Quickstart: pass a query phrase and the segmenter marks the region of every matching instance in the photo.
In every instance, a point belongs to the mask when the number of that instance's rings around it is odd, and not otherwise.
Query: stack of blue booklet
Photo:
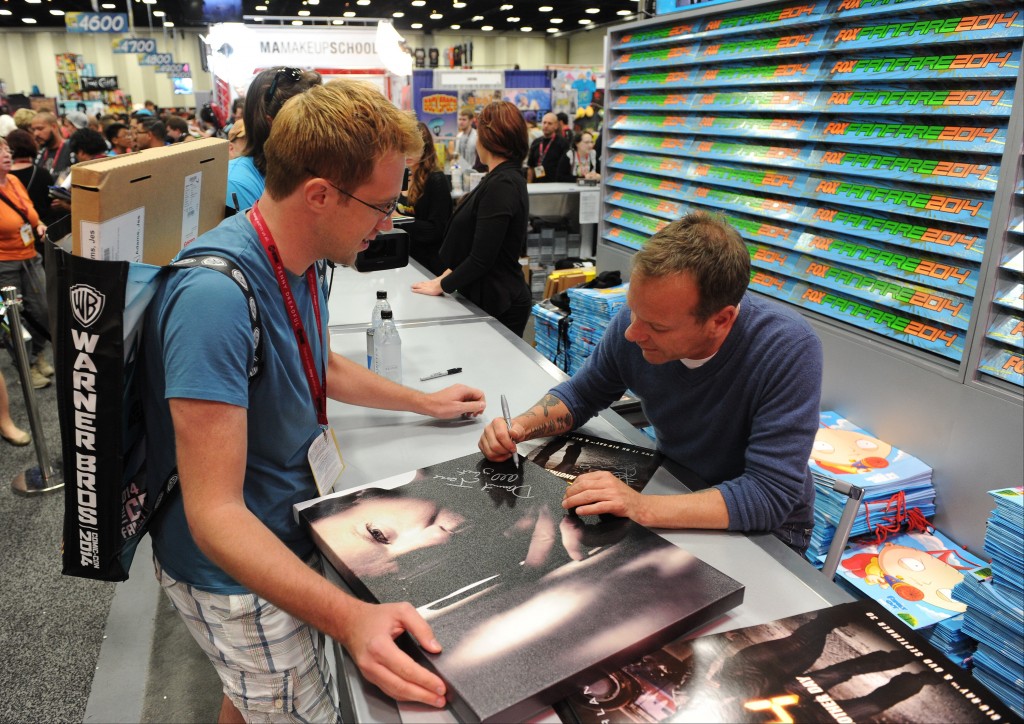
[[[963,631],[978,641],[978,647],[973,657],[975,678],[989,688],[1020,717],[1024,718],[1024,590],[1022,568],[1024,555],[1024,487],[993,490],[988,493],[996,500],[996,508],[989,518],[984,547],[992,557],[992,577],[982,582],[968,575],[952,592],[953,599],[966,604]]]
[[[850,536],[854,537],[865,534],[879,526],[897,529],[905,512],[916,508],[925,519],[934,515],[935,492],[932,483],[932,468],[914,456],[874,436],[833,411],[820,412],[820,424],[808,465],[816,485],[815,524],[807,554],[808,560],[820,564],[831,543],[848,497],[835,491],[832,485],[841,481],[864,488],[864,494]]]
[[[625,303],[628,284],[600,289],[570,288],[567,292],[569,297],[572,321],[569,331],[569,373],[574,374],[582,365],[601,339],[611,320]]]
[[[534,318],[534,340],[535,348],[544,356],[563,370],[568,371],[568,335],[562,333],[564,327],[571,324],[571,318],[563,311],[548,302],[533,304],[531,313]]]

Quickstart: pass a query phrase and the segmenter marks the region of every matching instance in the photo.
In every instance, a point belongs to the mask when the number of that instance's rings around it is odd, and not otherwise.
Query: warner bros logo
[[[105,295],[88,285],[80,284],[73,286],[69,289],[72,315],[84,327],[88,327],[98,320],[102,313],[105,303]]]

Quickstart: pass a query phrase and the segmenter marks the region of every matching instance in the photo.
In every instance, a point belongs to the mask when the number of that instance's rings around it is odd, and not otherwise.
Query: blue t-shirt
[[[788,529],[806,530],[813,526],[814,486],[807,466],[818,425],[823,362],[822,345],[808,323],[798,314],[776,303],[748,293],[743,297],[736,322],[719,351],[702,366],[690,370],[677,360],[658,365],[647,363],[639,347],[623,337],[632,317],[629,307],[624,306],[610,324],[600,343],[577,374],[550,391],[567,405],[578,427],[630,389],[638,396],[647,417],[655,428],[658,450],[721,490],[729,513],[729,529],[743,531],[770,531],[789,542]]]
[[[265,186],[265,179],[255,166],[252,156],[241,156],[229,161],[227,183],[227,206],[242,211],[252,207],[262,194]]]
[[[213,270],[198,268],[172,271],[147,309],[144,355],[148,472],[164,480],[175,463],[174,433],[167,399],[180,398],[216,401],[247,408],[247,464],[243,492],[247,507],[297,555],[304,558],[312,553],[313,543],[292,517],[292,505],[318,495],[307,459],[308,448],[320,430],[307,380],[275,275],[256,233],[244,214],[237,214],[201,237],[181,255],[191,257],[209,253],[230,258],[238,264],[255,294],[262,319],[264,356],[261,373],[250,386],[248,372],[255,347],[244,294],[231,279]],[[152,531],[155,556],[171,576],[203,590],[223,594],[243,593],[247,591],[200,552],[188,529],[181,493],[174,493],[156,520]],[[316,334],[316,322],[306,277],[287,273],[323,382],[327,361],[328,338],[325,288],[320,282],[321,334]]]

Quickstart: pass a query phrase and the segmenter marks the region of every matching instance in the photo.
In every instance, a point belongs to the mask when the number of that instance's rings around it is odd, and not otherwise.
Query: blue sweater
[[[639,347],[622,336],[630,322],[630,309],[623,307],[586,363],[575,376],[551,391],[568,406],[577,427],[608,406],[630,388],[641,400],[645,414],[656,430],[658,450],[720,489],[727,505],[730,531],[772,531],[788,542],[787,528],[808,529],[813,526],[814,487],[807,464],[818,425],[823,360],[820,342],[804,318],[778,304],[748,293],[742,301],[738,318],[718,353],[700,368],[690,370],[677,360],[657,366],[645,361]]]

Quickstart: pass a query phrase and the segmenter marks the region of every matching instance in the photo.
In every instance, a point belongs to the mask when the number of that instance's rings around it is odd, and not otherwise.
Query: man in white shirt
[[[466,106],[460,110],[458,117],[458,124],[459,132],[456,138],[454,150],[458,155],[461,167],[471,169],[477,165],[477,132],[473,125],[475,113],[472,107]]]

